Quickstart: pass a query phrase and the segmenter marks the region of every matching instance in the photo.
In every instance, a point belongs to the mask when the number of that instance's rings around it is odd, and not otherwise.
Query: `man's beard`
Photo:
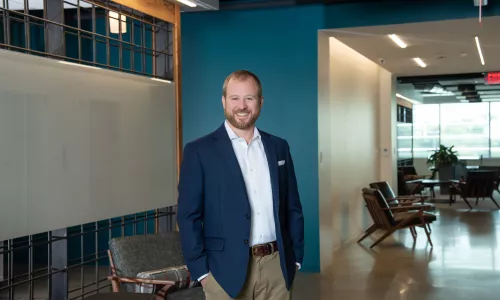
[[[260,112],[260,108],[259,107],[255,113],[256,114],[251,114],[251,117],[247,121],[241,122],[237,120],[235,115],[238,113],[244,113],[248,112],[250,115],[250,111],[246,110],[247,109],[239,110],[234,110],[233,112],[229,112],[225,109],[224,112],[225,116],[229,123],[236,128],[241,130],[245,130],[251,128],[255,123],[259,116]]]

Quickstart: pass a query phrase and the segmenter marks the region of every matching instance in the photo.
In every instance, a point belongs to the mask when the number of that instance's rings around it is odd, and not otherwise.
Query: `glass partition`
[[[442,104],[440,111],[441,143],[447,147],[454,146],[458,152],[461,159],[478,159],[481,157],[489,157],[489,102],[482,102],[480,103],[462,103]]]
[[[429,104],[427,105],[415,105],[413,109],[414,116],[413,117],[413,154],[415,158],[427,158],[431,152],[439,147],[440,133],[440,108],[438,104]]]
[[[490,137],[491,157],[500,158],[500,102],[491,103],[490,114],[490,127],[491,133]]]

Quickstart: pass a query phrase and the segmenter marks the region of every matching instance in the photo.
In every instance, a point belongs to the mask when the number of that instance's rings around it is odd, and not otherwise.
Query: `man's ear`
[[[222,105],[225,110],[225,96],[222,96]]]
[[[260,100],[260,106],[262,106],[264,102],[264,97],[261,97]]]

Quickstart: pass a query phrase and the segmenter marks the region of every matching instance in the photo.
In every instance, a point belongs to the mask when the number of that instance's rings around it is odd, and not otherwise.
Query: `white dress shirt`
[[[251,231],[249,243],[252,246],[276,241],[275,222],[274,218],[272,189],[268,163],[263,143],[262,144],[261,136],[257,128],[254,129],[254,136],[248,144],[244,138],[240,138],[230,127],[226,120],[225,126],[239,164],[244,180],[251,209]]]

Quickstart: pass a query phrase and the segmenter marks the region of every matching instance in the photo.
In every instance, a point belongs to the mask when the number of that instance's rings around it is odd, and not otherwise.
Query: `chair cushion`
[[[380,182],[374,182],[370,183],[370,188],[377,189],[379,190],[386,199],[391,198],[395,198],[396,196],[394,192],[391,187],[387,181],[382,181]]]
[[[116,275],[122,277],[136,277],[138,273],[150,270],[156,270],[174,266],[180,266],[186,264],[183,258],[179,232],[174,231],[160,234],[147,234],[113,238],[109,242],[109,248],[111,252],[116,271]],[[135,284],[132,283],[120,284],[121,291],[135,292]]]
[[[383,212],[386,217],[391,225],[393,225],[396,223],[394,219],[393,212],[389,209],[390,207],[385,198],[380,191],[380,190],[372,188],[363,188],[362,190],[363,194],[369,195],[378,203],[378,207],[383,210]],[[370,198],[365,198],[365,201],[373,201],[371,200],[367,200]],[[368,202],[367,203],[369,206]]]
[[[394,214],[394,216],[396,223],[399,223],[405,220],[412,215],[415,215],[412,219],[407,225],[419,224],[421,223],[420,216],[419,216],[414,213],[417,211],[408,211],[406,212],[399,212]],[[436,221],[437,217],[433,214],[428,213],[424,213],[424,222],[427,223],[431,223],[435,221]]]
[[[184,265],[182,266],[174,267],[170,267],[162,269],[155,270],[142,272],[137,274],[137,278],[141,278],[155,280],[166,280],[176,282],[175,286],[171,287],[169,290],[169,292],[176,290],[180,290],[195,287],[202,286],[197,280],[192,280],[189,272],[186,266]],[[146,284],[142,283],[138,283],[135,288],[135,292],[140,293],[155,293],[164,286],[162,285]]]

